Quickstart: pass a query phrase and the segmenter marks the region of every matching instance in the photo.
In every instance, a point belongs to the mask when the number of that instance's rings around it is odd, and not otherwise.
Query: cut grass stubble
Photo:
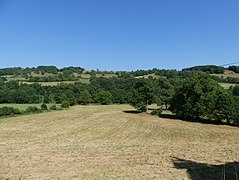
[[[178,120],[164,119],[146,114],[138,114],[124,113],[123,111],[132,109],[126,105],[117,105],[103,106],[91,105],[89,106],[76,106],[66,110],[54,112],[9,118],[5,121],[0,122],[0,178],[50,178],[58,178],[101,179],[101,178],[112,179],[181,179],[193,178],[192,170],[188,167],[179,168],[179,164],[174,161],[175,158],[181,159],[180,163],[190,161],[195,162],[193,166],[199,165],[194,169],[198,170],[198,177],[205,177],[200,175],[200,167],[205,164],[211,165],[216,167],[231,162],[238,161],[239,135],[238,127],[221,126],[187,122]]]

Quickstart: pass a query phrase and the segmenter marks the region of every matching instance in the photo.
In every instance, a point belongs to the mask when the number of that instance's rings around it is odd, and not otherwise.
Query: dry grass
[[[211,75],[225,78],[230,77],[239,78],[239,73],[236,73],[232,71],[226,70],[225,70],[224,74],[213,74]]]
[[[219,83],[224,89],[228,89],[232,86],[233,87],[237,85],[238,84],[226,83]]]
[[[20,178],[27,179],[55,179],[59,178],[64,179],[174,179],[186,179],[193,178],[193,174],[188,169],[191,167],[187,160],[193,161],[197,171],[197,163],[200,168],[204,164],[215,165],[215,166],[239,160],[239,131],[237,127],[211,125],[187,122],[179,120],[163,119],[145,114],[124,113],[123,110],[130,110],[131,106],[123,105],[99,106],[90,105],[92,106],[75,106],[68,110],[10,118],[0,120],[0,179],[16,179]],[[180,159],[185,162],[185,168],[179,167],[175,167]],[[200,172],[204,174],[207,172]]]
[[[157,75],[154,73],[150,74],[141,76],[134,77],[137,78],[149,78],[150,77],[158,79],[160,78],[164,78],[164,76]]]

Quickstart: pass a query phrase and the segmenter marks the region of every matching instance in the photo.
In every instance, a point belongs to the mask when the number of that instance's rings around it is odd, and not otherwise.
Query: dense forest
[[[201,119],[209,121],[229,123],[230,124],[239,124],[239,85],[225,89],[217,82],[222,82],[239,83],[239,77],[226,77],[214,76],[211,74],[222,74],[226,71],[230,71],[234,73],[238,73],[239,66],[231,66],[227,68],[209,65],[210,66],[197,66],[190,68],[183,69],[182,71],[153,69],[149,70],[140,70],[128,72],[124,71],[118,71],[118,72],[94,70],[88,71],[80,67],[68,67],[60,69],[54,66],[40,66],[36,68],[8,68],[0,69],[0,103],[10,103],[27,104],[38,103],[43,104],[48,103],[53,104],[61,104],[65,107],[72,106],[78,104],[86,105],[90,103],[96,103],[104,105],[115,103],[116,104],[130,104],[140,111],[144,112],[148,110],[148,105],[153,104],[158,104],[158,109],[151,113],[160,115],[163,109],[168,109],[179,117],[185,119]],[[53,86],[44,86],[39,82],[63,82]],[[83,83],[77,80],[89,74],[89,83]],[[64,83],[64,81],[72,81],[72,83]]]

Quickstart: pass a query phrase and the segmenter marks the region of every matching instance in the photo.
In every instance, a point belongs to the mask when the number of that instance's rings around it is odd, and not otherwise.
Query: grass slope
[[[0,179],[8,178],[13,179],[23,178],[24,179],[74,179],[175,179],[218,179],[227,167],[234,172],[234,167],[238,168],[234,162],[239,160],[239,131],[236,127],[201,124],[161,118],[144,114],[125,113],[124,110],[130,110],[131,107],[124,105],[117,105],[103,106],[91,105],[89,106],[76,106],[67,110],[3,119],[0,122]]]

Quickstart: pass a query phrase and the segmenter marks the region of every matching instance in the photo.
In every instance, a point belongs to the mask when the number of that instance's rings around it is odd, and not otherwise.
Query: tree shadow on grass
[[[176,115],[172,114],[162,114],[158,117],[170,119],[180,119],[180,117]]]
[[[137,114],[141,113],[141,111],[135,110],[125,110],[122,112],[132,114]]]
[[[239,125],[237,124],[231,124],[224,122],[213,120],[213,121],[211,120],[199,118],[197,119],[183,118],[174,114],[162,114],[158,117],[170,119],[174,119],[190,122],[197,123],[206,124],[221,125],[227,125],[237,127],[239,127]]]
[[[186,160],[178,158],[173,158],[172,161],[176,169],[186,169],[189,177],[193,180],[238,180],[239,178],[239,162],[229,162],[224,164],[218,165],[212,165],[204,163],[200,163],[189,160]]]

